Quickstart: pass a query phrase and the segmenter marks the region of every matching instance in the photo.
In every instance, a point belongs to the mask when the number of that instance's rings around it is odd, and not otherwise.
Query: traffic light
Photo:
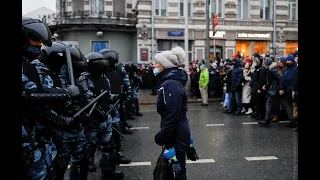
[[[218,19],[218,14],[216,14],[213,18],[213,37],[217,31],[216,28],[216,27],[218,24],[217,17]]]

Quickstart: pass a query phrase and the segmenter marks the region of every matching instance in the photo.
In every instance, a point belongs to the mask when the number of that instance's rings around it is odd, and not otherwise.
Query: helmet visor
[[[51,46],[52,42],[52,36],[50,31],[48,27],[44,24],[39,22],[40,23],[32,23],[23,25],[25,29],[27,32],[28,38],[34,41],[41,42],[45,45],[47,46]]]

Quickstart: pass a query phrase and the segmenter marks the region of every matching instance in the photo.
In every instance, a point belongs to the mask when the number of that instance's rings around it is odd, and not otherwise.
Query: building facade
[[[104,48],[109,48],[118,52],[120,61],[126,62],[131,61],[136,62],[137,58],[137,43],[136,20],[132,4],[133,0],[57,0],[56,3],[57,12],[55,16],[51,18],[52,24],[48,24],[56,41],[63,42],[67,44],[72,44],[79,47],[80,49],[85,55],[91,52],[98,52]]]
[[[214,37],[211,29],[210,32],[210,60],[215,56],[219,56],[223,58],[232,58],[235,53],[239,52],[244,55],[250,56],[254,53],[273,53],[273,0],[211,0],[210,5],[210,29],[212,26],[212,17],[218,13],[218,24],[216,28],[217,32]],[[155,53],[170,49],[177,45],[184,47],[184,29],[185,25],[183,7],[184,0],[138,0],[136,5],[137,15],[137,54],[138,62],[150,62]],[[276,54],[282,56],[294,52],[298,47],[298,0],[276,0]],[[206,28],[205,23],[205,6],[206,0],[188,0],[188,15],[189,55],[188,57],[189,61],[196,59],[205,59],[205,32]],[[154,46],[152,46],[152,26],[151,22],[152,2],[155,3],[154,20]],[[215,41],[216,54],[213,53],[214,39]]]
[[[55,11],[54,11],[50,9],[45,7],[40,7],[42,8],[39,8],[29,13],[22,15],[24,16],[32,18],[46,21],[45,23],[49,24],[53,23],[51,21],[52,19],[50,17],[55,15]],[[45,18],[48,17],[50,18]]]

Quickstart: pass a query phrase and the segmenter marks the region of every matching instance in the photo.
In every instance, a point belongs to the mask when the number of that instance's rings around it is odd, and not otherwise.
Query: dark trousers
[[[294,120],[292,106],[292,98],[291,98],[287,96],[272,96],[267,97],[266,105],[266,109],[265,120],[270,120],[273,113],[274,107],[275,106],[281,104],[282,108],[286,111],[288,117],[291,123],[294,123]],[[277,114],[276,112],[275,114]]]
[[[242,94],[241,92],[233,91],[231,95],[231,105],[232,103],[231,107],[234,107],[236,110],[236,112],[240,112],[242,107],[242,101],[241,97],[242,99]],[[231,111],[233,110],[228,109]],[[235,99],[235,103],[234,101]]]
[[[259,115],[264,116],[266,113],[265,114],[266,110],[266,98],[264,93],[256,93],[252,95],[253,105],[254,106],[254,110],[259,117]]]

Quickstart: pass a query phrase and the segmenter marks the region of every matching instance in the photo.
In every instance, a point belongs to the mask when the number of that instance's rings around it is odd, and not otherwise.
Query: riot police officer
[[[112,119],[112,126],[119,130],[122,129],[124,133],[129,134],[127,133],[132,133],[128,127],[128,125],[125,118],[124,119],[123,106],[123,102],[125,98],[126,98],[124,93],[122,93],[122,88],[120,87],[124,84],[123,79],[123,74],[121,69],[117,65],[119,60],[117,59],[119,58],[118,53],[113,50],[108,49],[104,49],[99,52],[99,53],[103,55],[109,63],[109,69],[106,73],[107,78],[110,80],[111,88],[111,94],[121,95],[120,98],[120,107],[118,106],[113,110],[115,111],[111,113]],[[131,161],[130,159],[126,158],[123,154],[121,150],[121,138],[118,133],[113,133],[112,137],[113,137],[115,144],[116,154],[117,158],[117,162],[122,163],[130,163]],[[122,128],[119,127],[120,117],[121,117],[122,123],[121,121]],[[119,113],[119,109],[120,111],[120,116]],[[112,104],[110,104],[111,108]]]
[[[22,129],[22,165],[23,179],[35,179],[39,180],[46,179],[55,179],[55,173],[52,168],[54,159],[56,155],[55,147],[52,141],[50,132],[46,134],[40,133],[35,131],[36,128],[48,128],[48,126],[43,126],[49,122],[54,124],[65,122],[65,117],[59,116],[46,106],[51,102],[60,103],[71,97],[79,95],[78,87],[73,86],[66,88],[68,89],[53,88],[52,84],[52,80],[49,75],[41,73],[43,71],[50,71],[44,67],[39,60],[43,60],[43,55],[40,50],[43,44],[51,46],[51,34],[47,26],[39,20],[26,17],[22,17],[21,45],[22,47],[22,88],[23,92]]]
[[[95,147],[100,146],[101,155],[100,156],[100,167],[102,175],[102,179],[106,179],[111,178],[116,179],[120,179],[124,177],[124,173],[120,171],[116,171],[116,166],[115,161],[116,159],[114,146],[111,142],[112,130],[111,126],[112,122],[112,118],[110,114],[106,114],[111,110],[109,110],[110,100],[114,103],[119,99],[119,95],[112,95],[110,89],[110,81],[106,77],[105,73],[108,69],[109,62],[99,53],[92,52],[87,55],[86,58],[88,62],[87,65],[87,72],[81,74],[78,80],[82,90],[85,94],[87,101],[91,101],[95,97],[101,94],[102,92],[107,91],[107,93],[94,105],[92,120],[87,122],[85,125],[85,133],[89,143],[91,144],[90,146],[94,147],[90,157],[90,164],[91,170],[95,170],[94,159]]]
[[[132,116],[132,81],[130,80],[129,73],[131,73],[126,70],[128,69],[129,71],[131,70],[127,68],[125,67],[128,66],[121,63],[119,63],[119,67],[121,68],[123,79],[124,84],[122,90],[123,91],[125,96],[123,106],[122,113],[123,111],[123,118],[122,118],[126,125],[127,124],[129,123],[126,123],[126,120],[132,120],[136,119]]]
[[[53,109],[67,117],[70,122],[61,127],[58,127],[54,137],[58,153],[54,163],[56,173],[57,173],[57,180],[63,180],[65,172],[71,159],[70,175],[70,179],[75,179],[79,178],[85,180],[87,179],[89,161],[86,153],[87,147],[87,141],[85,136],[83,127],[81,123],[89,119],[85,113],[83,113],[77,117],[72,117],[83,105],[80,100],[77,98],[61,106],[54,106]],[[73,74],[75,77],[79,77],[81,72],[85,70],[86,66],[86,62],[85,58],[79,49],[74,46],[67,46],[62,43],[54,42],[51,47],[46,46],[42,49],[46,57],[43,62],[46,66],[58,75],[58,83],[61,88],[69,87],[71,83],[69,79],[69,72],[66,52],[67,48],[70,48],[70,52],[73,69]]]
[[[137,64],[129,64],[125,65],[125,68],[128,73],[132,89],[131,91],[132,103],[132,111],[133,115],[137,116],[141,116],[144,115],[140,112],[139,103],[138,91],[139,91],[140,80],[137,73],[140,71],[139,66],[138,68]]]

